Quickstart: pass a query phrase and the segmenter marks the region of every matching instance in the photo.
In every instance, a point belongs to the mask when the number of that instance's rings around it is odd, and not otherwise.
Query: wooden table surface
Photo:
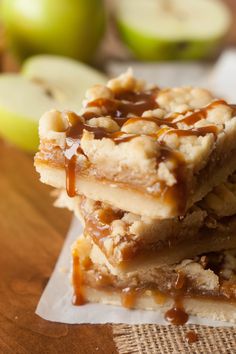
[[[53,353],[84,354],[103,353],[110,354],[116,352],[112,337],[111,327],[107,325],[103,326],[93,325],[71,325],[59,324],[46,321],[34,314],[35,309],[44,288],[49,278],[61,249],[70,222],[71,216],[66,210],[55,209],[52,204],[52,199],[49,195],[50,189],[39,182],[38,176],[33,167],[33,158],[0,140],[0,350],[0,354]]]

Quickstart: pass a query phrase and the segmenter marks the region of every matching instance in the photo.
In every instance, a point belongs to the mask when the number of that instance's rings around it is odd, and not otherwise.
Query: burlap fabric
[[[139,353],[152,354],[188,353],[189,354],[209,354],[213,353],[220,354],[236,354],[236,327],[211,327],[196,325],[174,326],[146,325],[124,325],[113,325],[114,340],[116,344],[118,352],[121,354]],[[187,332],[191,330],[195,331],[198,335],[198,341],[192,344],[188,344],[186,337]]]

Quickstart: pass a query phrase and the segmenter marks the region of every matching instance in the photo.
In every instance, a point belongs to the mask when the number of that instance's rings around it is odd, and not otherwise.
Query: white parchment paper
[[[99,324],[110,323],[141,324],[167,324],[162,314],[157,311],[129,310],[119,307],[109,305],[95,304],[88,304],[81,306],[74,306],[72,303],[73,292],[70,281],[71,250],[71,246],[74,241],[82,232],[82,227],[76,219],[73,219],[72,223],[62,250],[57,263],[49,281],[42,295],[36,310],[36,314],[45,319],[51,321],[73,324],[78,323],[95,323]],[[191,84],[191,71],[192,73],[192,84],[201,83],[205,86],[211,89],[221,96],[223,96],[236,104],[236,51],[228,51],[221,57],[219,61],[213,69],[206,67],[193,66],[189,67],[184,71],[183,65],[177,65],[164,68],[165,76],[168,75],[168,84],[177,86],[182,84],[184,74],[189,78],[185,81]],[[232,324],[218,321],[211,321],[207,319],[202,319],[190,316],[189,323],[213,326],[232,326]],[[173,72],[175,72],[172,84],[170,79]],[[159,76],[161,76],[161,66],[158,65]],[[146,67],[146,71],[150,74],[150,68]],[[117,64],[114,73],[118,73]],[[151,67],[153,73],[155,70],[155,66]],[[142,71],[140,64],[138,70]],[[164,78],[162,75],[162,83]]]

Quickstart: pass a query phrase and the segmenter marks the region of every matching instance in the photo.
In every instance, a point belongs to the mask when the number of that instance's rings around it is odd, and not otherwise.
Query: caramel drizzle
[[[159,142],[163,140],[166,135],[170,135],[175,134],[179,137],[183,137],[194,136],[198,137],[207,135],[208,134],[214,134],[215,138],[218,130],[217,127],[213,125],[208,125],[210,126],[200,127],[196,129],[191,129],[187,130],[181,129],[173,129],[163,128],[158,131],[157,136],[159,138]]]
[[[185,274],[181,272],[176,273],[176,278],[172,295],[174,299],[174,306],[169,310],[165,313],[165,319],[169,322],[174,325],[183,325],[188,321],[189,317],[187,313],[185,311],[183,305],[183,297],[186,292],[187,288],[187,279]]]
[[[187,125],[192,125],[203,119],[206,119],[207,117],[207,113],[211,110],[215,108],[219,105],[227,105],[226,101],[224,100],[216,100],[214,101],[206,106],[206,107],[200,109],[195,112],[192,109],[190,112],[192,112],[192,113],[180,119],[177,118],[179,117],[180,113],[175,113],[169,117],[164,120],[166,120],[170,122],[180,123],[184,123]],[[180,114],[182,115],[184,115],[186,114],[190,111],[187,111]]]
[[[183,123],[190,126],[194,124],[203,119],[206,119],[208,111],[222,104],[227,105],[227,103],[223,100],[218,100],[211,103],[207,106],[195,112],[191,111],[192,113],[178,120],[178,116],[187,114],[189,111],[181,113],[174,113],[169,117],[161,119],[162,118],[150,117],[145,118],[143,117],[133,117],[125,121],[123,125],[124,126],[140,121],[150,121],[155,123],[159,126],[167,126],[173,128],[177,130],[176,135],[180,129],[178,127],[178,123]],[[190,136],[192,131],[193,133],[192,135],[200,134],[198,136],[210,133],[216,134],[217,130],[216,125],[210,125],[203,128],[210,128],[213,129],[205,132],[200,129],[202,128],[195,128],[187,130]],[[230,105],[231,108],[236,110],[236,105]]]
[[[211,133],[216,137],[217,131],[217,127],[214,125],[191,129],[178,129],[178,123],[181,122],[189,125],[193,124],[202,119],[206,118],[208,110],[212,109],[220,104],[227,104],[222,100],[214,101],[209,105],[177,121],[176,120],[180,114],[175,114],[170,117],[164,119],[160,119],[153,117],[147,118],[141,117],[144,111],[151,110],[159,107],[156,100],[158,89],[156,88],[142,93],[125,91],[117,93],[114,99],[108,99],[100,98],[88,103],[86,107],[100,107],[104,113],[103,115],[110,115],[115,122],[121,127],[139,121],[151,121],[156,123],[159,127],[156,133],[146,135],[156,139],[162,144],[165,135],[175,134],[178,136],[204,136]],[[72,112],[67,112],[66,114],[70,125],[66,133],[65,165],[66,173],[66,184],[68,196],[72,197],[76,195],[76,156],[79,154],[84,154],[80,146],[80,142],[83,135],[84,130],[93,133],[95,139],[99,139],[108,138],[113,140],[115,144],[125,143],[139,136],[138,134],[128,134],[120,131],[113,133],[109,133],[103,128],[91,126],[85,122],[89,119],[98,117],[98,115],[91,112],[84,113],[81,117]],[[184,198],[183,186],[184,176],[181,171],[184,166],[184,161],[178,156],[173,151],[169,150],[168,156],[178,164],[180,165],[176,167],[176,179],[180,185],[178,197]],[[161,154],[166,160],[166,149],[161,145]],[[173,188],[168,188],[166,186],[165,190],[170,197],[170,192]],[[129,113],[138,116],[136,117],[128,118]],[[180,209],[184,212],[184,199]],[[178,189],[174,188],[174,195]]]
[[[80,153],[84,154],[80,146],[80,141],[82,137],[84,130],[86,130],[93,133],[95,139],[110,138],[117,144],[129,141],[135,137],[136,135],[131,134],[129,135],[118,132],[113,134],[109,133],[103,128],[95,127],[86,124],[86,120],[98,117],[98,115],[91,112],[86,112],[80,117],[72,112],[67,112],[67,118],[70,124],[70,126],[66,133],[65,166],[66,172],[66,186],[68,195],[72,197],[76,195],[76,186],[75,182],[76,166],[76,156]],[[114,100],[103,99],[99,99],[92,102],[88,103],[87,107],[104,107],[107,115],[111,115],[120,127],[128,120],[127,115],[131,113],[137,115],[141,115],[145,110],[157,108],[156,97],[158,90],[156,87],[155,89],[145,92],[140,93],[130,92],[123,92],[117,93]]]
[[[187,313],[185,311],[182,303],[182,299],[180,298],[175,298],[174,304],[173,308],[172,308],[165,313],[165,317],[166,321],[167,321],[174,325],[183,325],[188,321],[189,317]]]
[[[123,118],[127,117],[130,113],[137,116],[141,116],[144,112],[148,110],[152,110],[159,107],[158,106],[156,99],[159,90],[157,88],[144,92],[140,92],[124,91],[116,94],[114,99],[110,99],[100,98],[90,102],[87,105],[87,107],[98,107],[102,109],[107,113],[105,114],[111,116],[121,126],[124,122]]]
[[[111,235],[112,231],[112,223],[114,220],[118,220],[122,218],[124,214],[124,212],[120,210],[114,211],[114,210],[110,208],[106,208],[99,211],[99,213],[94,215],[95,214],[89,215],[84,215],[86,228],[85,226],[85,233],[87,233],[92,236],[94,241],[99,247],[103,249],[103,242],[106,237]]]
[[[122,306],[126,308],[131,309],[135,307],[135,305],[138,295],[139,291],[136,289],[128,288],[126,288],[122,290],[121,295],[121,302]]]
[[[80,267],[80,260],[78,254],[74,252],[73,257],[73,262],[72,279],[74,291],[73,302],[74,305],[82,305],[86,302],[85,301],[83,293],[83,282],[82,273]]]
[[[188,343],[191,344],[196,342],[197,340],[198,342],[198,334],[196,332],[192,331],[188,331],[185,336]]]
[[[74,197],[76,194],[76,154],[69,159],[66,158],[65,160],[66,176],[66,185],[67,193],[69,197]]]

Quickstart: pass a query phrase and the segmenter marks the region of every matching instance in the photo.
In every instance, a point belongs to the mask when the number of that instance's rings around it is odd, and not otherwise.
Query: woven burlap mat
[[[236,327],[211,327],[196,325],[174,326],[148,325],[113,325],[113,332],[114,338],[119,354],[141,353],[142,354],[171,354],[169,353],[208,354],[212,353],[221,354],[232,354],[236,353]],[[198,341],[189,345],[185,336],[191,329],[198,334]]]

